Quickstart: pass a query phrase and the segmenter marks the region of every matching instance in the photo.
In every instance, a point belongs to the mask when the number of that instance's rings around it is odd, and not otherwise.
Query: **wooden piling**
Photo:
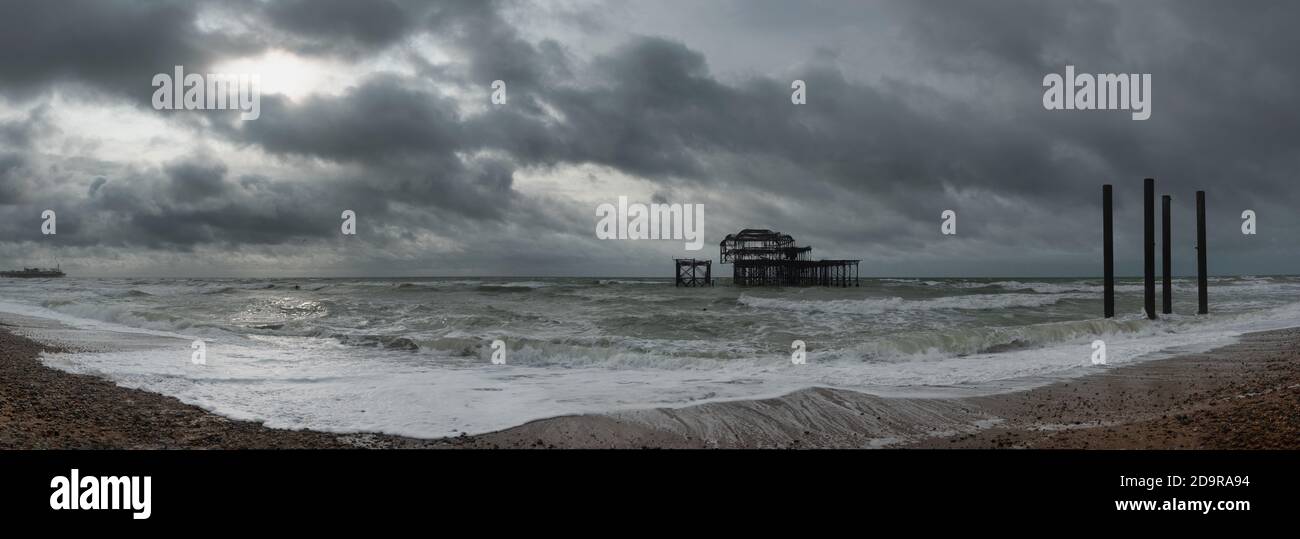
[[[1208,314],[1208,289],[1207,266],[1205,191],[1196,191],[1197,223],[1197,254],[1198,260],[1197,264],[1198,284],[1198,314]]]
[[[1162,199],[1162,314],[1172,314],[1172,270],[1171,265],[1172,261],[1171,238],[1171,196],[1165,194]]]
[[[1109,318],[1114,317],[1115,308],[1114,303],[1114,263],[1112,185],[1107,184],[1103,186],[1103,235],[1104,291],[1104,317]]]
[[[1143,245],[1144,253],[1145,301],[1144,308],[1149,319],[1156,319],[1155,303],[1155,201],[1154,178],[1147,178],[1144,182],[1144,241]]]

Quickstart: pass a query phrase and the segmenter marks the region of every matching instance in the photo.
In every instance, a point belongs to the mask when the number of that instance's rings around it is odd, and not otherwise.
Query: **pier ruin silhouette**
[[[798,246],[791,235],[765,229],[745,229],[735,234],[729,234],[720,243],[720,264],[733,264],[733,284],[737,286],[835,286],[840,287],[859,286],[858,272],[860,260],[838,259],[811,260],[811,246]]]

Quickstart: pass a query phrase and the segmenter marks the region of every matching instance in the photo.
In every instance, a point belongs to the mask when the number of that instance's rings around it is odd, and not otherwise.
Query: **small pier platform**
[[[683,286],[690,287],[712,286],[713,282],[711,276],[711,260],[701,260],[690,258],[692,259],[675,259],[676,271],[675,286],[679,287]]]

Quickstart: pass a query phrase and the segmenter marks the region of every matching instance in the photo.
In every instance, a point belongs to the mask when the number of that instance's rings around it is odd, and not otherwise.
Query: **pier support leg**
[[[1172,277],[1171,258],[1171,218],[1170,211],[1172,198],[1168,195],[1163,195],[1162,201],[1162,314],[1172,314],[1172,286],[1171,281]]]
[[[1144,182],[1144,239],[1143,244],[1144,256],[1145,298],[1144,308],[1149,319],[1156,319],[1155,301],[1155,200],[1154,179],[1148,177]]]
[[[1207,266],[1205,191],[1196,191],[1197,223],[1197,254],[1198,260],[1197,264],[1198,284],[1198,314],[1208,314],[1208,289]]]
[[[1104,275],[1104,318],[1114,318],[1115,307],[1114,302],[1114,249],[1112,191],[1112,185],[1106,184],[1103,188],[1103,253]]]

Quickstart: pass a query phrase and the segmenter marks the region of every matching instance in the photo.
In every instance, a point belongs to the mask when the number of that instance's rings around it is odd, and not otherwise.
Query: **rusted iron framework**
[[[675,286],[697,287],[704,286],[712,286],[713,282],[711,278],[711,260],[683,259],[675,259],[676,267],[676,273]]]
[[[720,259],[722,264],[733,263],[733,284],[737,286],[859,286],[858,275],[860,260],[811,260],[811,246],[798,246],[790,235],[764,229],[745,229],[736,234],[728,234],[720,244]]]

